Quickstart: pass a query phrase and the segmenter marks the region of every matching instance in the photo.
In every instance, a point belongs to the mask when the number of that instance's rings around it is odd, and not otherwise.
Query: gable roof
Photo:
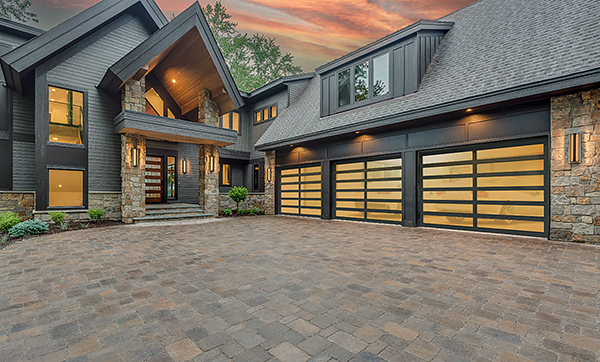
[[[144,67],[155,59],[168,57],[169,49],[179,40],[195,29],[198,33],[212,61],[235,108],[240,108],[244,103],[230,72],[207,22],[203,14],[199,3],[195,2],[178,16],[114,64],[108,69],[98,87],[113,96],[126,81],[138,73]]]
[[[143,9],[147,20],[151,27],[159,29],[169,22],[153,0],[103,0],[51,29],[1,57],[2,68],[7,78],[7,84],[18,92],[23,94],[24,84],[30,77],[34,69],[48,59],[91,34],[108,23],[113,19],[137,5]]]
[[[600,84],[600,28],[597,24],[600,5],[599,0],[479,0],[438,20],[455,23],[442,41],[416,93],[320,118],[320,83],[317,75],[293,104],[281,112],[256,144],[258,149],[265,150],[366,129],[395,125],[400,123],[486,105],[558,92],[572,88]]]

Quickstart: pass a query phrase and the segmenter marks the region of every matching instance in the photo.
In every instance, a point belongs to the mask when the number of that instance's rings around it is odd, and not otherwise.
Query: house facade
[[[1,167],[0,210],[13,210],[43,218],[49,210],[69,210],[74,217],[89,208],[104,207],[111,217],[131,222],[143,219],[150,204],[182,203],[199,205],[210,215],[232,205],[226,194],[231,186],[246,186],[251,193],[248,204],[276,214],[513,234],[582,242],[600,242],[600,30],[597,26],[598,1],[481,0],[435,21],[420,21],[316,69],[315,73],[284,77],[249,94],[238,91],[197,2],[169,23],[153,0],[105,0],[47,32],[7,21],[0,21],[0,46],[3,77],[0,132]]]

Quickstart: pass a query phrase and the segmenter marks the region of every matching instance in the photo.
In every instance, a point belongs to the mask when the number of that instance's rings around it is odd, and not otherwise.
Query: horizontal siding
[[[35,191],[35,184],[36,180],[35,169],[35,144],[27,142],[13,141],[13,191]]]
[[[199,176],[198,145],[180,143],[178,146],[178,191],[179,193],[177,201],[194,204],[198,204]],[[181,172],[181,162],[185,158],[188,162],[188,171],[186,175]]]
[[[35,134],[35,113],[34,104],[33,100],[30,100],[25,98],[16,92],[12,92],[13,96],[12,95],[13,103],[12,101],[13,115],[13,133],[31,134]]]
[[[278,110],[278,114],[286,108],[288,107],[288,92],[285,90],[261,101],[249,107],[250,123],[252,126],[252,137],[250,140],[251,144],[249,149],[250,153],[250,159],[264,157],[264,153],[255,150],[254,145],[273,122],[274,121],[263,122],[265,123],[254,124],[253,116],[255,111],[256,111],[271,105],[277,104]]]
[[[120,168],[120,137],[114,133],[113,119],[120,111],[120,101],[110,98],[102,91],[96,88],[108,68],[147,38],[151,34],[139,18],[126,14],[129,20],[48,72],[48,83],[69,86],[86,91],[88,101],[87,108],[89,163],[89,191],[121,191]]]

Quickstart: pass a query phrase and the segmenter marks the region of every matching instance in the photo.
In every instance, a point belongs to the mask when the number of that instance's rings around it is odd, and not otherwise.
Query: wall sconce
[[[267,171],[267,181],[270,182],[271,182],[271,168],[268,168]]]
[[[215,160],[214,156],[210,156],[209,159],[209,170],[211,173],[214,172],[215,168]]]
[[[182,173],[185,174],[188,172],[188,163],[186,159],[185,158],[182,162]]]
[[[140,150],[137,148],[132,148],[131,158],[132,160],[132,166],[134,167],[138,167],[139,165],[140,154]]]
[[[572,163],[577,163],[581,162],[581,134],[579,133],[574,133],[569,135],[569,162]]]

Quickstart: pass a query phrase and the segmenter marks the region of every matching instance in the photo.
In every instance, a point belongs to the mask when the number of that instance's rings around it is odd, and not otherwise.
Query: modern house
[[[0,21],[0,58],[5,86],[0,88],[0,150],[1,156],[0,210],[15,210],[41,217],[50,210],[70,210],[73,216],[93,207],[102,207],[127,222],[148,219],[152,204],[194,204],[210,215],[229,205],[226,193],[231,186],[244,185],[252,192],[250,201],[271,213],[302,216],[528,235],[583,242],[600,242],[600,29],[597,25],[600,3],[594,0],[481,0],[435,21],[420,21],[316,69],[315,73],[284,77],[249,94],[238,91],[197,2],[169,23],[153,0],[105,0],[46,32],[9,21]]]

